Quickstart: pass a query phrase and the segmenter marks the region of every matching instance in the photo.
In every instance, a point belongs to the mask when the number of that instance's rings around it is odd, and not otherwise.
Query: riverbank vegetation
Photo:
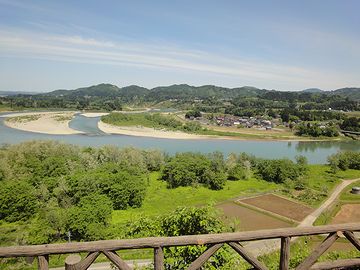
[[[297,199],[314,206],[321,202],[338,182],[340,177],[348,177],[355,178],[360,176],[359,169],[355,168],[331,172],[328,165],[308,165],[304,157],[298,157],[296,162],[285,159],[273,160],[261,159],[245,154],[232,154],[226,157],[217,152],[209,154],[191,153],[179,153],[173,156],[169,156],[157,150],[143,150],[132,148],[120,148],[109,146],[98,148],[76,146],[50,141],[33,141],[16,145],[4,146],[0,149],[0,245],[37,244],[67,241],[68,231],[74,241],[136,237],[148,232],[148,235],[170,235],[194,232],[184,227],[175,228],[173,224],[183,224],[189,215],[197,222],[205,226],[201,220],[204,213],[217,213],[213,210],[196,210],[188,207],[199,207],[210,203],[214,204],[245,195],[252,195],[271,191]],[[208,225],[202,232],[213,232],[233,230],[237,227],[217,227],[217,221],[210,217]],[[169,251],[169,257],[182,256],[186,250],[177,249]],[[309,198],[310,193],[323,195]],[[172,230],[167,232],[166,226]]]

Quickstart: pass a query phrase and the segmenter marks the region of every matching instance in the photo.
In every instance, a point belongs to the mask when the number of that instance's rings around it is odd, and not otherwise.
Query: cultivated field
[[[239,200],[238,202],[247,204],[276,214],[297,221],[301,221],[314,210],[309,207],[289,200],[272,194],[263,195]]]
[[[278,228],[291,227],[292,224],[274,217],[265,214],[245,207],[237,204],[234,202],[225,202],[227,203],[222,203],[216,206],[224,212],[225,222],[232,223],[234,219],[237,219],[241,222],[236,227],[236,229],[243,231]]]
[[[349,223],[356,222],[360,222],[360,204],[344,204],[343,206],[342,204],[340,211],[336,214],[334,218],[332,219],[331,224]]]

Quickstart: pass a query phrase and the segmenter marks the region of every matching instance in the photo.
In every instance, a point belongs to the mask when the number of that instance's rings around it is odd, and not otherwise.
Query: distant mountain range
[[[263,89],[247,86],[235,88],[228,88],[211,85],[197,86],[192,86],[185,84],[180,84],[168,86],[162,86],[149,89],[134,85],[119,88],[118,86],[110,84],[100,84],[95,86],[84,87],[73,90],[57,90],[46,93],[36,94],[36,96],[46,96],[71,98],[82,97],[120,97],[125,100],[143,99],[150,101],[159,101],[173,99],[201,99],[210,98],[231,99],[237,97],[257,97],[269,92],[285,92],[281,91]],[[331,91],[326,91],[316,88],[311,88],[297,92],[291,91],[295,95],[305,93],[331,95],[339,95],[343,97],[347,97],[352,100],[360,100],[360,88],[344,88]],[[24,92],[14,92],[7,91],[3,92],[0,92],[0,95],[14,95],[18,94],[23,95],[35,95],[34,93]]]
[[[7,96],[22,95],[32,95],[39,94],[39,92],[34,92],[18,91],[0,91],[0,96]]]

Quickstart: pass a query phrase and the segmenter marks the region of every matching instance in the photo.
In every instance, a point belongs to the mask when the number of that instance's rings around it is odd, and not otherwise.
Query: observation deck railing
[[[340,237],[345,237],[356,249],[360,251],[360,242],[355,233],[360,231],[360,223],[350,223],[348,224],[319,226],[313,227],[284,228],[278,229],[216,234],[182,236],[174,237],[156,237],[122,240],[109,240],[89,242],[83,242],[27,246],[22,246],[0,247],[0,257],[37,257],[38,265],[38,269],[43,270],[49,269],[49,255],[58,254],[74,254],[84,252],[88,252],[88,256],[81,261],[80,256],[72,255],[67,257],[64,262],[66,270],[81,270],[86,269],[91,266],[98,256],[102,253],[117,267],[122,270],[127,270],[132,269],[115,251],[130,249],[146,249],[150,248],[154,250],[154,269],[159,270],[164,270],[164,254],[163,249],[169,247],[196,245],[207,245],[206,251],[190,264],[187,269],[191,270],[198,269],[214,254],[224,245],[228,245],[256,269],[267,269],[267,267],[248,251],[241,243],[242,242],[270,239],[281,239],[280,252],[279,269],[284,270],[289,269],[290,246],[291,238],[303,236],[322,235],[327,235],[324,241],[313,250],[308,257],[297,266],[296,270],[321,269],[345,269],[348,267],[360,267],[360,258],[345,259],[328,262],[317,263],[317,259]]]

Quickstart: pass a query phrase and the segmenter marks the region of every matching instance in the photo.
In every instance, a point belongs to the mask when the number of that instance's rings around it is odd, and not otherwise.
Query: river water
[[[194,140],[166,139],[120,135],[110,135],[104,133],[96,126],[101,117],[89,118],[77,114],[69,124],[71,128],[85,132],[85,134],[69,135],[53,135],[29,132],[19,130],[10,128],[4,125],[4,118],[0,118],[0,144],[13,144],[31,140],[57,140],[62,142],[85,146],[92,146],[113,145],[122,147],[131,146],[147,149],[159,149],[170,154],[187,151],[208,153],[215,151],[219,151],[225,154],[245,152],[259,157],[268,158],[289,158],[294,160],[297,155],[302,155],[308,158],[309,163],[316,164],[325,164],[328,156],[337,152],[347,150],[360,151],[360,141],[323,142],[294,142],[272,141],[252,141],[209,139]]]

